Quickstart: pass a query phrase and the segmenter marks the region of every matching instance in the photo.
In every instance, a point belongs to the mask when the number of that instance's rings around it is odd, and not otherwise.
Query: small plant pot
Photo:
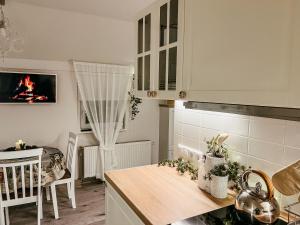
[[[211,155],[213,154],[208,154],[206,155],[205,168],[207,172],[208,172],[216,166],[222,164],[226,162],[225,157],[221,158],[215,157]]]
[[[222,177],[223,176],[219,176],[211,175],[210,191],[212,196],[216,198],[223,199],[227,197],[228,181],[228,176]]]

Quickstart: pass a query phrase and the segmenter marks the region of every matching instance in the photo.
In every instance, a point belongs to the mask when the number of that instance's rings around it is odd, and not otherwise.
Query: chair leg
[[[46,191],[46,195],[47,201],[50,201],[51,199],[50,190],[50,186],[47,186],[45,187]]]
[[[43,219],[43,188],[41,191],[41,196],[40,203],[38,209],[40,212],[40,219]]]
[[[9,212],[9,208],[7,207],[6,206],[5,211],[6,225],[9,225],[10,223]]]
[[[51,192],[53,204],[54,213],[55,215],[55,219],[58,219],[59,218],[58,209],[57,201],[56,190],[56,186],[52,184],[51,187]]]
[[[1,225],[5,225],[5,219],[4,208],[2,207],[0,207],[0,223]]]
[[[70,182],[71,189],[71,193],[72,203],[72,207],[75,208],[76,208],[75,192],[75,184],[73,179],[71,183]]]
[[[67,183],[67,187],[68,197],[70,200],[72,198],[71,193],[72,195],[71,188],[71,183]]]
[[[42,191],[42,188],[41,191],[40,189],[41,193],[38,193],[37,198],[37,203],[36,201],[37,209],[37,216],[38,214],[37,219],[37,224],[40,225],[41,223],[41,216],[42,218],[41,213],[41,199],[42,193],[41,195]]]

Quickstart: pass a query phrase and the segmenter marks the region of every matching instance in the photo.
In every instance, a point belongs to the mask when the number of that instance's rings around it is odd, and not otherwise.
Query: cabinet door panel
[[[151,67],[150,63],[151,63],[150,59],[150,55],[146,55],[144,58],[144,65],[145,63],[144,68],[144,89],[145,91],[150,90],[150,67]]]
[[[169,49],[169,53],[168,68],[168,90],[176,90],[176,86],[177,68],[177,47],[174,47]]]
[[[167,19],[168,15],[168,5],[167,3],[160,7],[160,47],[163,46],[165,46],[167,43],[167,29],[168,23]]]
[[[166,50],[162,50],[164,51],[160,51],[159,56],[159,90],[166,90],[166,70],[167,66],[166,61],[167,53],[166,55]]]
[[[138,90],[143,90],[143,57],[139,57],[138,59],[137,66],[138,69],[137,74],[137,80],[138,78],[137,82]]]
[[[139,54],[143,52],[143,19],[142,17],[139,21],[138,19],[138,45],[137,47],[138,51],[137,53]]]
[[[145,52],[150,51],[151,47],[151,14],[148,14],[145,18]]]
[[[288,88],[289,77],[291,42],[291,1],[273,0],[253,0],[249,1],[231,0],[188,0],[187,3],[187,10],[190,14],[186,16],[187,36],[186,42],[187,47],[187,51],[185,62],[187,62],[188,71],[187,88],[191,91],[233,91],[284,90]]]
[[[178,36],[178,0],[171,0],[170,3],[170,10],[169,27],[169,43],[172,43],[177,42]]]

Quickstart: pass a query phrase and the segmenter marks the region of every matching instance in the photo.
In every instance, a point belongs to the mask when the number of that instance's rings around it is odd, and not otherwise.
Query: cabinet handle
[[[152,92],[151,96],[154,97],[158,96],[157,95],[157,91],[152,91]]]
[[[183,90],[179,92],[179,98],[182,99],[186,98],[186,94],[187,96],[186,91],[183,91]]]
[[[147,97],[152,97],[152,92],[151,91],[147,91]]]

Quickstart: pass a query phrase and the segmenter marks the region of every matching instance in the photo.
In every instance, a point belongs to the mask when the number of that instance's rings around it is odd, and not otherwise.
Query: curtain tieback
[[[114,147],[100,146],[99,149],[105,152],[110,152],[114,151],[115,148]]]

